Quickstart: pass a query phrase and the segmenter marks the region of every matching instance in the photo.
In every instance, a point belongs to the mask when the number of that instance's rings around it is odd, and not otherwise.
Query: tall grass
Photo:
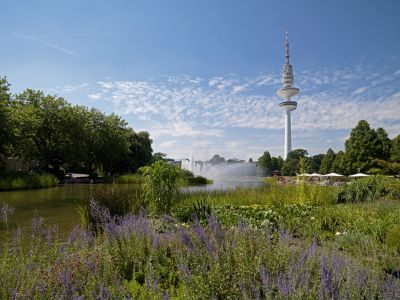
[[[196,202],[197,199],[207,197],[212,200],[213,204],[218,206],[225,205],[239,206],[256,204],[260,205],[283,204],[304,204],[327,205],[334,203],[338,189],[337,187],[331,187],[311,185],[285,185],[273,184],[265,187],[253,188],[236,188],[235,190],[219,191],[212,191],[189,193],[184,193],[181,198],[180,202],[189,203]]]
[[[31,189],[36,189],[52,187],[56,186],[58,182],[57,178],[54,175],[45,173],[46,174],[29,174],[18,173],[5,175],[0,176],[0,191],[12,190]]]
[[[394,198],[398,198],[400,195],[400,182],[397,180],[383,176],[376,175],[378,176],[372,176],[354,181],[342,187],[340,191],[337,196],[337,201],[340,203],[369,202],[377,200],[388,195]]]
[[[138,174],[126,174],[122,175],[113,177],[106,178],[106,182],[122,184],[140,184],[144,183],[144,178],[142,175]]]
[[[98,231],[103,224],[103,220],[110,222],[116,218],[129,214],[137,214],[142,209],[147,209],[148,203],[145,197],[143,190],[138,189],[133,192],[123,191],[115,184],[107,185],[97,190],[91,194],[84,205],[78,206],[78,212],[85,228],[91,228]]]

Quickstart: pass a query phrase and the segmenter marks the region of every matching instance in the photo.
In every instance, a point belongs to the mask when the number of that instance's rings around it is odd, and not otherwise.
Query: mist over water
[[[247,162],[221,162],[217,164],[213,164],[206,161],[184,160],[182,163],[182,168],[190,171],[195,175],[199,175],[207,178],[213,180],[213,184],[201,187],[190,187],[190,190],[217,190],[234,189],[238,187],[257,187],[263,185],[263,175],[257,167],[255,163]]]

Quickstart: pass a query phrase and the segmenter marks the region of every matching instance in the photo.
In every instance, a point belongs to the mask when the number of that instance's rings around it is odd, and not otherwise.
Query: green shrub
[[[158,160],[148,168],[145,174],[145,182],[144,187],[146,195],[151,202],[150,204],[154,209],[156,213],[169,213],[177,199],[177,195],[179,190],[178,185],[180,177],[180,171],[177,167],[173,166],[162,160]]]
[[[396,225],[391,226],[389,230],[387,231],[386,236],[385,243],[389,246],[394,248],[398,251],[400,252],[400,224],[396,224]]]
[[[340,203],[365,202],[371,202],[379,199],[385,196],[389,193],[389,187],[391,180],[383,176],[372,176],[365,178],[356,180],[342,187],[342,189],[338,192],[337,197],[337,202]]]

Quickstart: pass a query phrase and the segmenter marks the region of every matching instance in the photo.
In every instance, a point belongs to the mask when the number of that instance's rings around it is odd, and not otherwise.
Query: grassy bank
[[[144,179],[143,175],[139,174],[127,174],[123,175],[110,177],[107,177],[106,180],[107,183],[128,184],[142,184],[144,183]]]
[[[145,178],[143,175],[139,174],[126,174],[118,176],[112,177],[105,178],[107,183],[128,184],[142,184],[145,182]],[[182,176],[180,183],[181,186],[189,186],[202,185],[211,184],[214,182],[213,181],[204,177],[200,176],[192,176],[186,177]]]
[[[57,178],[53,175],[49,174],[21,174],[18,173],[5,175],[0,176],[0,191],[16,190],[29,189],[36,189],[52,187],[56,186],[58,182]]]

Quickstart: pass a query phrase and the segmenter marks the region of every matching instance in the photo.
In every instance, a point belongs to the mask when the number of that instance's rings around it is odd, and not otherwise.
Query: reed
[[[57,178],[54,175],[45,173],[43,174],[28,174],[16,173],[14,174],[9,174],[0,176],[0,191],[14,190],[31,189],[36,189],[52,187],[56,186],[58,182]]]

